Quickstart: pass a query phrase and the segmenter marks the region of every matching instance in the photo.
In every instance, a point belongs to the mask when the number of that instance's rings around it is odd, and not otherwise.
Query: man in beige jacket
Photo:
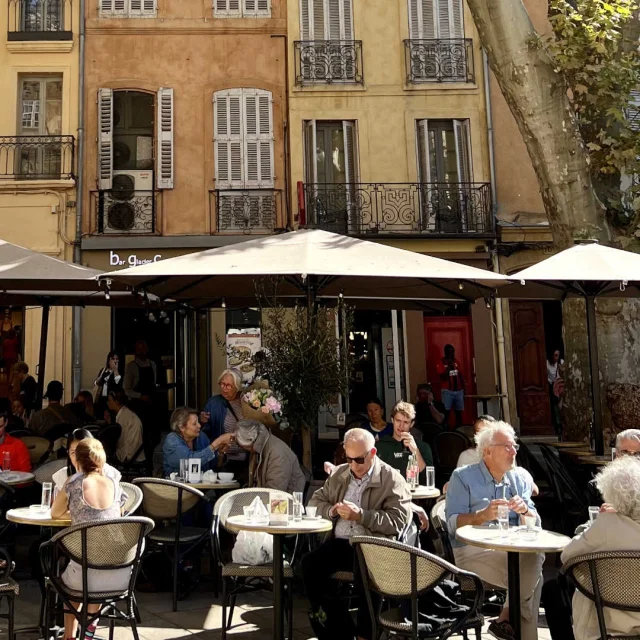
[[[399,472],[380,460],[376,455],[375,440],[371,433],[363,429],[356,428],[345,432],[344,446],[347,463],[336,468],[310,500],[309,505],[317,507],[318,514],[334,522],[332,534],[325,542],[302,559],[303,578],[311,606],[310,619],[319,640],[350,638],[356,635],[346,602],[326,597],[336,588],[330,577],[337,571],[353,571],[355,556],[349,541],[352,536],[363,535],[397,538],[410,521],[410,494],[405,481]],[[357,630],[358,637],[370,638],[371,622],[364,604],[359,609]]]

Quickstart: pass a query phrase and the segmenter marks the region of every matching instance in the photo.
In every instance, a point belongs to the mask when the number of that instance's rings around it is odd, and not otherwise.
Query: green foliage
[[[620,176],[640,174],[640,126],[632,121],[638,107],[633,108],[633,91],[640,89],[640,58],[636,44],[625,47],[625,31],[633,25],[634,13],[639,10],[635,0],[574,0],[575,8],[565,0],[549,0],[549,17],[554,34],[545,41],[555,62],[557,72],[563,76],[574,109],[596,183],[600,184],[599,194],[605,194],[606,206],[615,209],[629,207],[636,195],[629,193],[620,193]]]
[[[334,310],[321,307],[313,311],[309,319],[306,307],[284,308],[277,300],[277,296],[273,296],[269,305],[260,304],[263,316],[262,333],[262,349],[254,358],[258,375],[269,380],[270,387],[283,398],[283,414],[291,427],[297,429],[303,426],[315,429],[319,409],[336,401],[336,395],[347,393],[347,378],[351,368],[351,361],[342,352],[340,343],[335,330],[336,314]],[[349,331],[352,313],[348,312],[344,330]],[[259,296],[260,302],[264,303],[264,297]]]

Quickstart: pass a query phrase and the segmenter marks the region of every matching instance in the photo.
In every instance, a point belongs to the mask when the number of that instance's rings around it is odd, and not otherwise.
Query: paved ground
[[[193,592],[186,601],[180,602],[177,613],[171,612],[171,598],[169,593],[151,594],[139,594],[138,599],[142,620],[138,627],[141,640],[216,640],[220,638],[221,608],[219,599],[215,599],[208,588]],[[233,628],[229,632],[229,636],[235,640],[267,640],[272,638],[271,627],[272,621],[271,595],[268,591],[238,596],[238,605],[234,614]],[[16,601],[16,623],[18,627],[32,625],[38,616],[40,597],[36,583],[30,580],[21,581],[21,592]],[[294,640],[304,640],[314,638],[306,617],[307,603],[303,598],[297,598],[295,603],[294,626]],[[128,627],[116,627],[115,640],[131,640],[132,636]],[[539,640],[550,640],[549,632],[540,623]],[[18,640],[35,640],[36,634],[23,634],[18,636]],[[0,632],[6,636],[6,626],[1,626]],[[483,640],[491,638],[487,633],[482,635]],[[107,637],[106,630],[98,634]]]

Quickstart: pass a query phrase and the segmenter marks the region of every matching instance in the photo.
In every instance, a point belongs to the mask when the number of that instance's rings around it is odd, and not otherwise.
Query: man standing
[[[528,514],[536,515],[538,525],[541,521],[531,500],[532,486],[529,475],[517,473],[513,468],[518,446],[515,441],[515,432],[511,426],[502,421],[487,424],[476,436],[479,462],[454,470],[446,495],[446,520],[456,563],[460,568],[475,572],[482,580],[507,589],[507,552],[474,547],[459,542],[455,536],[456,528],[468,525],[481,525],[497,520],[499,506],[508,506],[510,525],[522,524],[522,517]],[[542,586],[542,569],[544,553],[520,555],[521,590],[522,640],[536,640],[538,611]],[[498,639],[513,640],[514,633],[509,621],[509,609],[504,607],[498,619],[490,623],[489,632]]]
[[[373,434],[363,429],[355,428],[347,431],[344,437],[344,446],[347,463],[339,466],[327,479],[323,487],[314,493],[308,505],[317,507],[318,514],[333,521],[334,527],[330,538],[302,559],[303,578],[311,606],[310,615],[311,624],[319,640],[360,637],[371,638],[371,624],[365,605],[359,607],[357,631],[353,627],[347,603],[326,597],[335,589],[331,576],[337,571],[350,571],[354,569],[355,555],[349,541],[352,536],[363,535],[397,538],[408,524],[410,516],[410,497],[408,487],[400,474],[377,457]]]
[[[416,425],[419,430],[424,423],[433,423],[439,425],[443,425],[445,418],[445,409],[441,402],[435,401],[433,390],[429,383],[422,383],[417,386],[415,410],[416,408]]]
[[[460,365],[455,356],[455,349],[450,343],[444,346],[444,355],[437,367],[437,371],[440,377],[443,382],[442,386],[441,397],[445,410],[444,421],[444,425],[448,428],[451,409],[455,410],[455,417],[456,427],[462,426],[462,416],[464,408],[464,378],[460,369]]]

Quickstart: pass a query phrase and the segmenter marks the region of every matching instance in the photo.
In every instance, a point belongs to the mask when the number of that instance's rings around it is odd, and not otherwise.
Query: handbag
[[[92,395],[94,404],[97,404],[102,396],[103,391],[104,383],[103,377],[105,373],[105,369],[102,369],[93,387],[92,391]]]

